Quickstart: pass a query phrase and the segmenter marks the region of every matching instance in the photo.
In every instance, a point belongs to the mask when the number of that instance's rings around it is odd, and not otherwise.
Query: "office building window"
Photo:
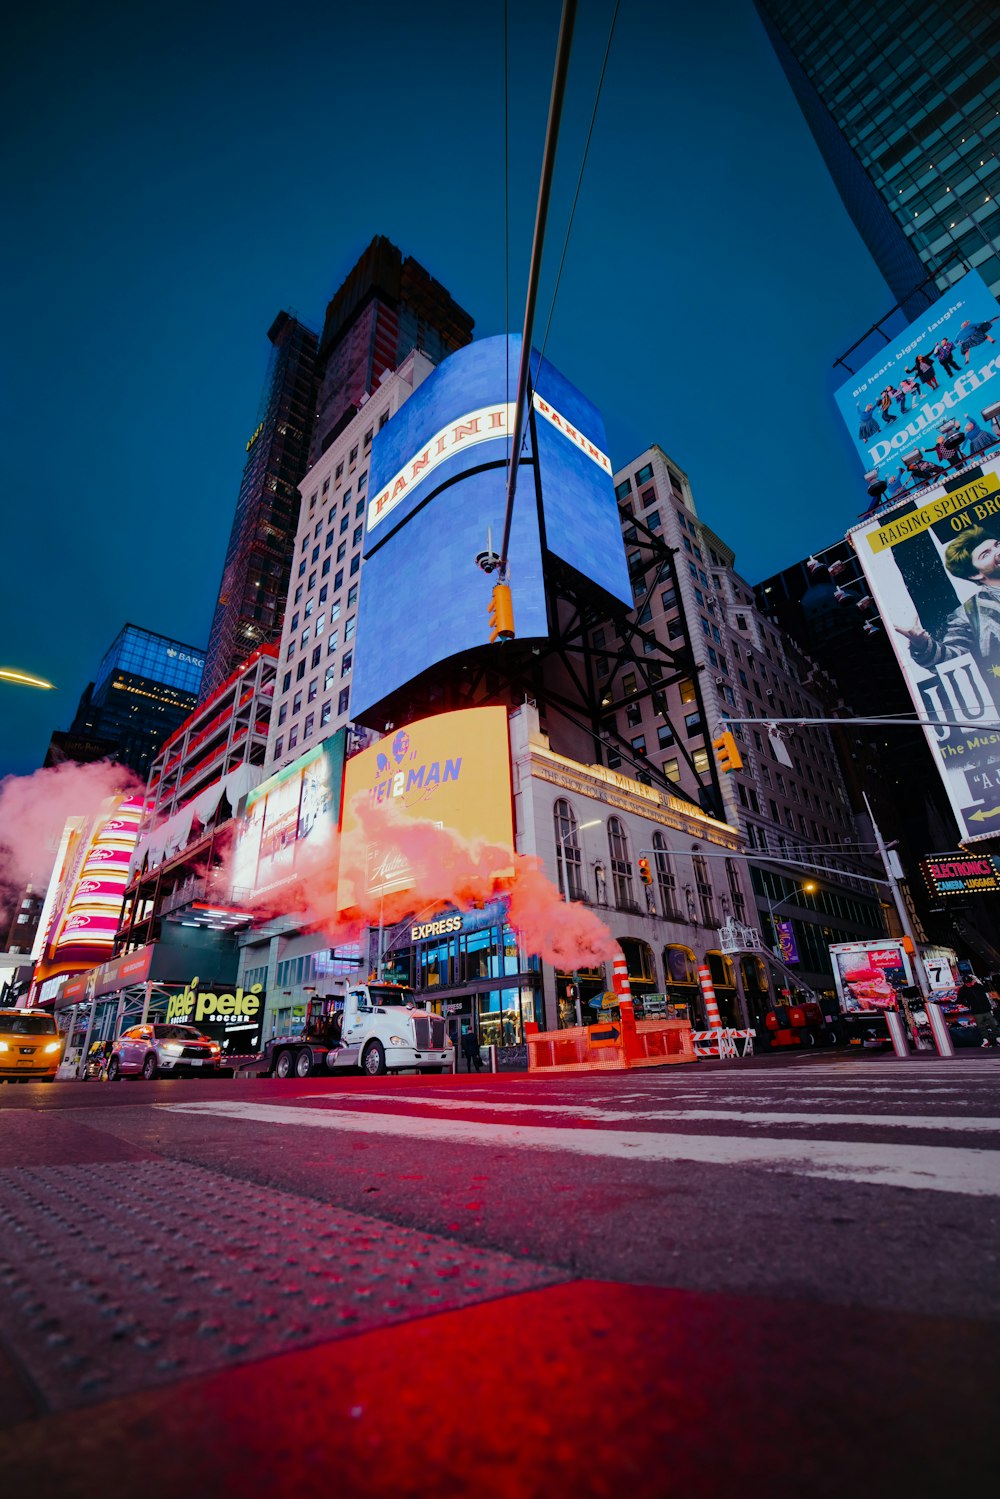
[[[582,874],[582,852],[580,847],[577,820],[570,803],[563,797],[554,804],[554,827],[556,842],[556,858],[559,890],[566,900],[581,900],[585,893]]]
[[[340,691],[338,702],[338,716],[344,715],[348,709],[350,688],[345,688]]]
[[[631,855],[628,837],[623,822],[616,815],[608,818],[608,835],[615,904],[620,908],[629,908],[635,905],[634,897]]]

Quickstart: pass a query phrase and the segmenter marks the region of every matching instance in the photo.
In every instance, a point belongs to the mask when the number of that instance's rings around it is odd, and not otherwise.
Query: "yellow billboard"
[[[338,903],[341,910],[366,909],[418,887],[411,839],[393,834],[400,822],[429,824],[472,852],[481,844],[513,849],[513,819],[507,713],[503,707],[480,707],[441,714],[405,726],[347,761],[344,773],[344,794]]]

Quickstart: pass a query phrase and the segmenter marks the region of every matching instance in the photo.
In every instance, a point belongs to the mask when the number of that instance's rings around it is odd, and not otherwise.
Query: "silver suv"
[[[123,1076],[140,1076],[147,1080],[160,1076],[173,1076],[181,1073],[219,1075],[221,1047],[191,1026],[180,1024],[154,1023],[135,1027],[123,1033],[114,1044],[107,1068],[108,1081],[114,1081]]]

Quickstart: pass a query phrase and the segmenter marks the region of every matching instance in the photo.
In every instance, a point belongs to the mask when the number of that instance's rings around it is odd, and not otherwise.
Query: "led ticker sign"
[[[930,857],[920,863],[930,895],[937,897],[951,897],[1000,892],[1000,864],[993,856],[957,853]]]

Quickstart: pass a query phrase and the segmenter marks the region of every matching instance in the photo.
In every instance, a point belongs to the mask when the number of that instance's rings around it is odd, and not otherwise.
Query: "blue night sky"
[[[422,262],[475,317],[477,337],[520,325],[559,10],[558,0],[510,0],[511,139],[509,320],[504,265],[503,11],[433,0],[427,5],[181,3],[148,11],[98,3],[20,15],[5,37],[8,231],[4,246],[7,517],[0,662],[42,674],[60,690],[45,694],[0,683],[0,774],[39,766],[52,728],[68,728],[80,695],[124,620],[204,646],[266,365],[268,325],[283,306],[318,328],[328,298],[376,232]],[[737,568],[752,582],[842,535],[867,500],[831,399],[830,365],[893,301],[839,202],[749,0],[686,7],[623,1],[590,156],[546,353],[604,412],[616,468],[656,441],[690,473],[700,515],[737,550]],[[581,0],[535,339],[542,338],[614,1]]]

